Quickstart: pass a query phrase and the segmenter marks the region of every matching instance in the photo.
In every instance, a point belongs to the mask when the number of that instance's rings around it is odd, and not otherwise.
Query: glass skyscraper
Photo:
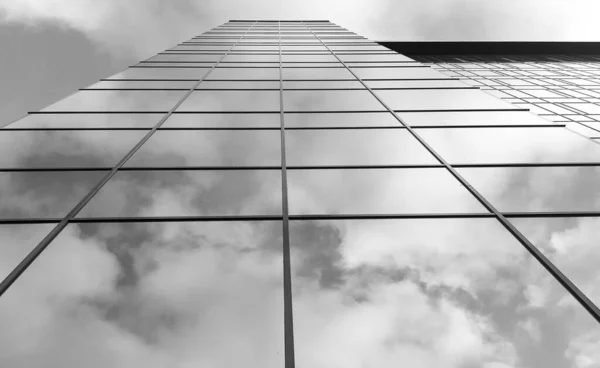
[[[384,47],[328,21],[237,21],[226,23],[86,88],[3,128],[0,134],[0,357],[0,367],[201,367],[370,368],[399,367],[506,368],[510,367],[589,368],[600,365],[600,247],[600,145],[528,110]]]

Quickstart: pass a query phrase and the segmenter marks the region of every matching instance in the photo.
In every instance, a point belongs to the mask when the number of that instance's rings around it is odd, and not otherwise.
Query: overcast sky
[[[374,40],[600,40],[600,25],[595,18],[600,10],[600,5],[597,1],[513,0],[494,1],[472,0],[310,0],[297,1],[275,0],[253,1],[231,0],[127,0],[0,0],[0,124],[15,119],[27,111],[39,109],[80,88],[164,49],[200,33],[229,19],[252,18],[277,19],[328,19]]]

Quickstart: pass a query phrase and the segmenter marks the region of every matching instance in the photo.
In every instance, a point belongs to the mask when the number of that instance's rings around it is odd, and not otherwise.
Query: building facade
[[[380,45],[328,21],[241,21],[230,21],[85,88],[52,105],[4,127],[0,132],[0,240],[0,367],[309,367],[313,368],[428,367],[597,367],[600,361],[600,280],[598,239],[600,235],[600,145],[528,110],[529,105],[518,106]]]

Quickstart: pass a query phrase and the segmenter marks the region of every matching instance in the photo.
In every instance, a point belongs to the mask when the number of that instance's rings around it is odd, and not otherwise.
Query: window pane
[[[548,125],[550,122],[529,112],[515,111],[485,111],[483,112],[473,111],[467,112],[421,112],[399,113],[398,115],[403,121],[412,126],[447,125],[449,126],[458,125]]]
[[[549,127],[547,128],[487,128],[473,129],[469,128],[459,129],[427,129],[419,130],[418,134],[422,137],[445,159],[451,163],[516,163],[539,162],[600,162],[600,146],[593,143],[561,127]]]
[[[41,110],[42,111],[97,111],[101,112],[108,111],[168,111],[188,92],[184,91],[96,91],[84,90],[76,93]]]
[[[401,125],[394,117],[391,113],[385,112],[379,112],[375,113],[285,113],[285,123],[287,128],[300,127],[310,128],[317,127],[355,127],[384,126],[399,127]]]
[[[411,80],[366,80],[365,83],[371,88],[390,88],[405,89],[412,88],[410,89],[421,88],[461,88],[470,87],[462,81],[454,80]]]
[[[338,59],[332,55],[291,55],[287,54],[282,56],[282,62],[333,62],[338,63]]]
[[[491,202],[500,211],[509,212],[584,211],[600,211],[600,167],[531,167],[511,168],[505,167],[503,168],[464,168],[458,169],[461,175]]]
[[[280,165],[281,156],[280,151],[280,131],[251,130],[235,131],[188,131],[162,130],[156,132],[134,155],[126,164],[126,166],[244,166],[267,165]]]
[[[205,113],[203,114],[172,114],[162,127],[165,128],[232,128],[255,127],[270,127],[281,128],[280,113],[272,114],[215,114]]]
[[[215,80],[219,79],[228,80],[244,79],[249,80],[259,80],[263,79],[278,80],[280,79],[279,68],[216,68],[208,75],[207,80]]]
[[[137,68],[133,67],[114,75],[108,79],[187,79],[198,80],[204,77],[210,70],[210,68],[147,68],[149,67]]]
[[[365,169],[319,170],[287,170],[290,208],[290,214],[387,214],[487,212],[446,170],[441,169]]]
[[[391,108],[397,110],[449,110],[472,109],[484,110],[487,109],[515,109],[518,108],[495,97],[478,90],[379,90],[375,93]]]
[[[87,89],[190,89],[197,83],[193,81],[100,81],[87,87]]]
[[[113,166],[127,154],[142,138],[148,132],[144,131],[44,131],[40,130],[28,131],[20,131],[0,130],[0,167],[6,168],[57,167],[96,167]]]
[[[403,129],[361,130],[291,130],[286,132],[286,156],[288,165],[388,165],[411,164],[438,164],[437,160],[408,132]]]
[[[394,53],[376,54],[341,54],[337,53],[337,55],[342,61],[347,62],[373,61],[415,61],[403,55]]]
[[[147,61],[160,62],[179,61],[202,62],[212,62],[214,63],[220,60],[224,56],[221,54],[159,54],[147,60]]]
[[[279,95],[280,91],[201,91],[199,90],[194,92],[183,102],[177,111],[280,111]]]
[[[0,172],[0,214],[0,218],[6,219],[21,218],[62,218],[99,183],[102,178],[107,175],[108,171],[81,171],[69,172],[37,171],[35,172]]]
[[[204,81],[196,88],[199,89],[260,89],[275,89],[279,90],[280,86],[280,81]]]
[[[298,80],[307,79],[309,80],[314,79],[318,80],[337,79],[350,79],[355,80],[356,78],[345,68],[283,68],[283,80]]]
[[[358,89],[356,88],[364,89],[364,87],[358,80],[352,81],[328,81],[323,80],[319,81],[283,81],[283,89],[331,89],[335,88],[344,89],[350,89],[348,88]]]
[[[223,62],[272,62],[279,63],[279,54],[270,55],[258,54],[259,55],[241,54],[228,54],[223,60]]]
[[[6,351],[19,353],[6,355],[4,361],[15,367],[79,367],[102,366],[120,367],[131,366],[193,366],[200,362],[206,365],[277,367],[283,366],[283,324],[281,226],[279,222],[241,223],[142,223],[69,225],[0,300],[1,333]]]
[[[447,78],[447,76],[431,68],[421,67],[415,68],[400,67],[402,68],[353,68],[352,70],[360,79],[416,79]]]
[[[345,367],[361,361],[365,367],[396,367],[401,366],[432,367],[443,366],[512,367],[519,366],[556,368],[574,366],[588,357],[592,362],[596,350],[592,348],[600,331],[597,323],[524,249],[509,233],[491,219],[448,219],[444,220],[398,220],[291,222],[291,229],[293,298],[296,362],[299,367]]]
[[[84,208],[77,217],[107,217],[190,216],[230,216],[281,215],[281,174],[279,170],[238,170],[232,171],[192,170],[139,171],[119,171]]]
[[[3,244],[0,248],[0,280],[4,280],[10,273],[27,255],[52,229],[56,225],[52,224],[28,224],[8,225],[2,224],[0,227],[0,244]]]
[[[78,113],[70,114],[31,114],[5,127],[5,129],[21,129],[25,128],[30,129],[59,128],[125,128],[129,127],[144,128],[152,128],[159,122],[165,113],[139,114],[126,113],[122,114],[104,114],[98,113],[92,114]]]
[[[283,93],[285,111],[332,111],[343,110],[347,111],[376,110],[374,111],[386,109],[373,97],[371,93],[365,90],[348,90],[326,91],[302,91],[286,90]]]

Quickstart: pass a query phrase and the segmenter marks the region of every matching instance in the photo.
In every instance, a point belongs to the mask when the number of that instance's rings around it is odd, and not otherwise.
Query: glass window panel
[[[220,60],[224,56],[221,54],[159,54],[155,56],[148,59],[147,61],[158,62],[170,62],[174,61],[197,62],[206,62],[215,63]]]
[[[378,112],[374,113],[285,113],[285,122],[286,128],[301,127],[305,128],[322,127],[359,127],[382,126],[390,126],[395,127],[402,126],[394,117],[393,115],[387,112]]]
[[[204,81],[196,88],[199,89],[260,89],[280,89],[280,81]]]
[[[96,113],[92,114],[78,113],[72,114],[31,114],[5,127],[5,129],[25,129],[66,128],[125,128],[129,127],[142,128],[151,128],[155,126],[165,114],[160,113],[148,114],[135,114],[130,113],[118,114],[108,114]]]
[[[136,171],[119,171],[79,213],[77,217],[116,217],[187,216],[226,216],[281,215],[281,174],[279,170],[257,170],[213,171],[209,170],[183,171]]]
[[[357,79],[345,68],[283,68],[283,79],[287,80],[310,79],[324,80],[331,79]]]
[[[403,67],[397,68],[399,67],[393,68],[388,67],[384,68],[353,68],[352,70],[360,79],[431,79],[448,78],[447,76],[431,68],[422,67],[414,68]]]
[[[511,223],[524,235],[588,297],[596,305],[600,305],[600,273],[597,266],[597,261],[600,255],[597,244],[598,234],[600,227],[600,218],[595,217],[587,218],[582,217],[566,218],[520,218],[510,219]]]
[[[3,327],[0,333],[7,353],[2,360],[11,367],[77,367],[108,366],[115,367],[136,366],[151,367],[207,365],[278,367],[283,366],[283,305],[281,227],[279,222],[178,223],[70,224],[0,300],[0,321]]]
[[[41,110],[42,111],[96,111],[100,112],[113,111],[168,111],[188,92],[184,91],[156,91],[152,90],[144,91],[90,91],[82,90]]]
[[[351,62],[374,61],[394,61],[398,62],[407,61],[415,61],[403,55],[395,53],[375,54],[339,54],[338,52],[337,56],[344,62]]]
[[[168,51],[197,51],[216,50],[224,52],[232,48],[231,47],[230,45],[191,45],[187,44],[189,45],[179,45],[169,49]]]
[[[120,81],[118,80],[114,81],[108,80],[106,81],[100,81],[85,88],[88,89],[190,89],[198,82],[192,81]]]
[[[210,68],[161,68],[139,67],[135,67],[124,70],[126,71],[115,74],[107,79],[184,79],[201,80],[210,70]]]
[[[197,90],[192,93],[182,104],[177,111],[280,111],[279,95],[280,91],[203,91]]]
[[[501,128],[495,128],[427,129],[419,130],[418,134],[426,140],[428,144],[446,160],[452,163],[509,163],[546,162],[600,162],[600,147],[584,138],[572,132],[560,127],[549,127],[547,128],[517,128],[513,129]]]
[[[515,111],[485,111],[481,112],[475,111],[467,112],[415,112],[397,113],[403,121],[412,126],[449,125],[447,126],[460,125],[545,125],[552,123],[536,115],[529,112]]]
[[[492,219],[439,219],[433,220],[383,220],[300,222],[291,222],[291,253],[296,364],[301,367],[346,367],[360,361],[363,367],[390,367],[405,366],[428,367],[446,366],[459,367],[539,367],[560,368],[595,362],[597,338],[600,334],[597,322],[537,263],[511,235]]]
[[[357,80],[351,81],[283,81],[283,89],[319,89],[338,88],[342,89],[347,88],[357,88],[364,89],[363,85]]]
[[[334,56],[330,54],[331,55],[292,55],[286,54],[282,56],[282,62],[333,62],[338,63],[338,59]]]
[[[458,169],[461,175],[482,194],[493,205],[501,211],[506,212],[544,212],[567,211],[600,211],[600,167],[505,167],[501,168],[462,168]]]
[[[62,218],[84,197],[92,190],[109,171],[78,171],[74,172],[54,171],[36,171],[34,172],[0,172],[0,212],[0,217],[4,219],[17,218]]]
[[[289,63],[284,63],[282,64],[284,68],[306,68],[310,67],[329,68],[344,68],[343,64],[339,63],[324,62],[320,63],[302,62],[287,62]]]
[[[212,72],[211,72],[207,78],[207,80],[213,80],[217,79],[230,80],[241,79],[258,80],[263,79],[280,80],[279,72],[280,74],[279,68],[217,68]]]
[[[7,168],[62,167],[100,167],[113,166],[125,156],[142,138],[148,132],[144,131],[112,131],[108,130],[92,131],[45,131],[41,130],[21,131],[0,130],[0,167]]]
[[[55,224],[21,224],[11,225],[2,224],[0,227],[0,258],[0,280],[4,280],[10,273],[39,242],[51,231]]]
[[[208,113],[198,114],[189,114],[174,114],[170,116],[168,120],[164,123],[163,128],[219,128],[268,127],[281,128],[280,113],[268,114],[260,114],[256,113],[250,114],[212,114]]]
[[[373,110],[385,110],[384,106],[379,103],[368,90],[351,90],[321,91],[307,91],[285,90],[283,93],[285,111],[332,111],[341,110],[350,111]]]
[[[381,80],[374,81],[366,80],[365,83],[368,87],[373,88],[395,88],[399,89],[408,88],[412,89],[417,88],[465,88],[470,86],[459,80],[433,80],[429,81],[423,80]]]
[[[570,104],[565,104],[568,106],[574,108],[587,114],[600,114],[600,105],[595,104],[591,103],[572,103]]]
[[[125,166],[243,166],[266,165],[280,165],[281,156],[280,151],[280,132],[267,130],[217,131],[206,130],[202,131],[186,131],[162,130],[156,132],[132,157]]]
[[[275,54],[271,55],[254,55],[244,54],[246,55],[238,54],[229,54],[222,60],[225,62],[272,62],[279,63],[279,55]]]
[[[151,62],[153,63],[147,62],[143,62],[136,65],[136,68],[196,68],[202,68],[209,69],[213,67],[217,63],[211,62]]]
[[[465,188],[444,169],[349,169],[327,170],[288,170],[288,194],[290,206],[290,214],[296,215],[305,214],[375,214],[442,213],[487,212]]]
[[[397,110],[446,110],[477,109],[481,110],[490,109],[514,109],[519,108],[479,90],[378,90],[377,95],[391,108]]]
[[[269,63],[271,62],[255,62],[251,63],[239,62],[232,62],[230,63],[221,63],[219,64],[219,68],[239,68],[243,67],[248,68],[279,68],[279,63],[277,62]]]
[[[277,51],[279,50],[279,46],[260,45],[261,46],[244,46],[236,45],[232,50],[232,52],[242,51]]]
[[[377,130],[373,129],[365,130],[358,129],[340,130],[294,130],[286,131],[286,156],[288,165],[388,165],[411,164],[438,164],[437,160],[407,131],[403,129],[385,129]]]

